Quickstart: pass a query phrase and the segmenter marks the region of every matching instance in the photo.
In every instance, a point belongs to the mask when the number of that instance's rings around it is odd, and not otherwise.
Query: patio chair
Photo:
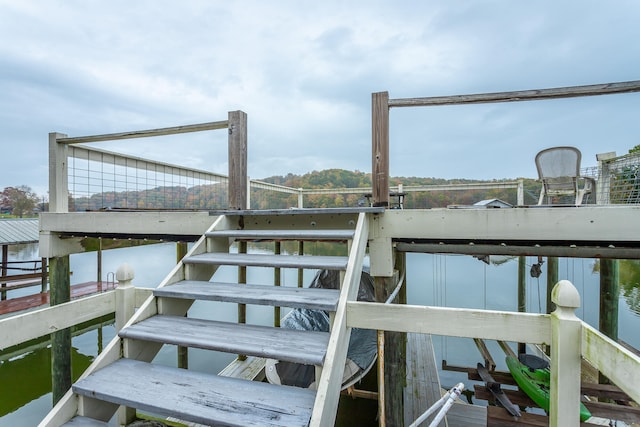
[[[595,179],[588,177],[580,177],[581,152],[577,148],[568,146],[562,146],[549,148],[541,151],[535,156],[535,161],[540,181],[542,182],[542,187],[538,203],[538,206],[542,204],[546,197],[547,203],[551,204],[554,197],[567,196],[571,196],[575,197],[575,205],[581,205],[585,195],[591,193],[595,187]]]

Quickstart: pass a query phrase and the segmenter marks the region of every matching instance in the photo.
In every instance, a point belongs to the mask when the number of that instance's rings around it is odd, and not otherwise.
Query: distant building
[[[474,204],[473,206],[483,207],[490,208],[511,208],[514,206],[497,198],[493,198],[495,199],[488,199],[480,201]]]

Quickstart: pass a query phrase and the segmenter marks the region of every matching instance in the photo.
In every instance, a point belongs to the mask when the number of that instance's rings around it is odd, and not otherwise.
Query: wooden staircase
[[[39,426],[106,426],[120,406],[205,425],[240,426],[329,426],[334,422],[350,330],[346,327],[345,302],[355,300],[367,241],[368,219],[364,212],[334,214],[327,223],[337,223],[344,228],[306,228],[298,223],[317,225],[321,220],[309,221],[305,215],[287,215],[296,220],[285,227],[271,227],[261,220],[246,221],[247,210],[243,215],[221,216],[160,285],[64,398]],[[317,390],[271,384],[162,366],[152,363],[154,357],[164,344],[188,347],[316,365],[316,375],[320,374]],[[331,333],[287,329],[187,317],[189,308],[195,300],[205,301],[315,309],[335,312]],[[260,284],[221,283],[209,280],[220,265],[340,270],[345,272],[341,290],[283,287]],[[283,240],[349,242],[349,256],[276,255],[228,252],[233,241],[279,241]],[[252,223],[256,229],[234,229],[244,223]]]

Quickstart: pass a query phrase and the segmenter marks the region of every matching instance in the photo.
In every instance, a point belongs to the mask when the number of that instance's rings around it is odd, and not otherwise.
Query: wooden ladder
[[[360,212],[344,223],[344,228],[301,228],[297,223],[291,227],[266,228],[259,220],[255,229],[234,229],[240,224],[250,223],[246,217],[221,216],[153,293],[105,350],[40,426],[105,426],[120,406],[205,425],[244,426],[288,426],[333,425],[341,377],[346,355],[339,346],[349,339],[345,316],[346,300],[356,300],[368,230],[366,215]],[[316,373],[322,372],[316,390],[222,376],[153,364],[153,359],[162,346],[167,344],[273,359],[317,366]],[[195,300],[216,304],[220,302],[315,309],[334,312],[336,327],[330,332],[305,331],[187,317],[189,308]],[[270,286],[263,284],[222,283],[209,280],[220,265],[340,270],[344,272],[343,290]],[[279,241],[284,240],[350,242],[350,256],[277,255],[257,253],[232,253],[228,250],[234,241]],[[321,370],[328,360],[332,363],[330,373]]]

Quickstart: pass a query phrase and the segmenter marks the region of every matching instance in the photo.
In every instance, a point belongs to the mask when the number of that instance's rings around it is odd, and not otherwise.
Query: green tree
[[[11,209],[12,214],[20,217],[21,218],[26,215],[31,215],[33,209],[37,206],[39,199],[36,193],[31,190],[31,188],[25,185],[23,185],[16,187],[6,187],[0,195],[0,205],[4,209]]]

